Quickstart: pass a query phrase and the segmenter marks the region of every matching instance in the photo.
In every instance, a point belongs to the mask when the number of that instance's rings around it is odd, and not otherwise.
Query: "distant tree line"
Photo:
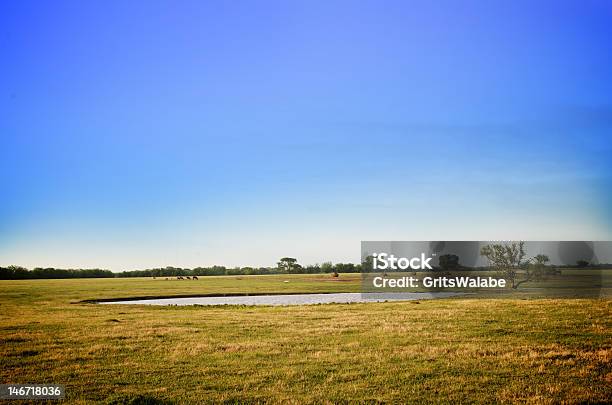
[[[231,275],[255,275],[278,274],[331,274],[336,276],[342,273],[357,273],[373,271],[371,257],[366,257],[363,264],[323,262],[325,263],[304,266],[300,265],[295,258],[285,257],[278,262],[276,267],[230,267],[220,266],[188,268],[170,267],[125,271],[116,273],[109,270],[97,269],[68,269],[42,268],[38,267],[31,270],[20,266],[0,267],[0,279],[6,280],[29,279],[52,279],[85,278],[143,277],[212,276]],[[460,264],[458,256],[451,254],[440,256],[439,265],[434,270],[450,271],[455,270],[488,270],[490,267],[465,267]],[[576,266],[555,266],[559,268],[572,267],[611,268],[610,264],[594,265],[582,260],[577,262]]]
[[[283,258],[277,267],[230,267],[220,266],[188,268],[170,267],[125,271],[115,273],[109,270],[95,269],[69,269],[41,268],[29,269],[19,266],[0,267],[0,279],[6,280],[29,279],[55,279],[78,278],[102,278],[125,277],[162,277],[197,276],[244,275],[289,274],[313,274],[328,273],[332,274],[345,273],[356,273],[361,272],[361,266],[350,263],[339,263],[333,264],[329,262],[305,266],[299,265],[297,261],[288,263]]]
[[[55,279],[80,278],[111,278],[116,276],[116,273],[111,272],[110,270],[96,269],[67,269],[45,268],[35,268],[31,270],[18,266],[10,266],[6,267],[0,267],[0,279]]]
[[[356,273],[361,272],[361,265],[356,265],[352,263],[339,263],[333,264],[330,262],[319,264],[303,266],[298,264],[297,261],[285,260],[290,258],[282,258],[277,267],[230,267],[220,266],[188,268],[169,267],[139,270],[125,271],[118,273],[114,273],[116,277],[165,277],[188,276],[209,276],[232,275],[256,275],[279,274],[310,274],[333,273]]]

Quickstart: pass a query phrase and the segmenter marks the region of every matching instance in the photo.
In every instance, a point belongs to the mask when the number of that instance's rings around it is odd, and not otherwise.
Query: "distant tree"
[[[512,288],[518,288],[519,285],[529,280],[529,277],[521,281],[518,280],[518,274],[517,270],[522,266],[525,255],[524,246],[524,242],[513,242],[509,244],[491,244],[482,247],[480,254],[488,259],[490,266],[494,268],[506,278],[511,281]]]
[[[551,260],[549,258],[547,255],[541,254],[537,254],[533,259],[535,264],[540,264],[544,265]]]
[[[590,263],[588,261],[584,260],[578,260],[576,263],[577,267],[582,268],[589,266]]]
[[[456,270],[459,266],[459,258],[457,255],[453,254],[444,254],[439,257],[439,266],[443,271]]]
[[[354,273],[356,270],[355,265],[352,263],[337,263],[334,267],[334,272],[337,273]]]
[[[324,273],[331,273],[333,270],[333,264],[330,262],[325,262],[321,264],[321,271]]]
[[[556,269],[546,264],[550,261],[548,256],[543,254],[539,254],[530,259],[525,260],[524,242],[513,242],[509,244],[494,244],[484,246],[481,250],[481,255],[488,259],[491,266],[504,275],[506,279],[511,281],[512,288],[516,289],[521,284],[531,281],[538,281],[544,279],[546,276],[561,273]]]
[[[535,280],[540,280],[546,276],[549,272],[547,270],[546,263],[550,261],[549,256],[542,254],[538,254],[532,259],[530,264],[528,268],[528,272],[527,275],[531,277],[528,278]]]
[[[284,273],[298,273],[302,266],[297,263],[297,259],[288,257],[283,257],[285,258],[281,258],[277,265],[279,272]]]
[[[374,268],[374,263],[373,261],[374,259],[372,255],[367,255],[363,260],[361,264],[361,272],[373,272]]]
[[[317,264],[313,265],[309,265],[304,267],[303,269],[306,274],[316,274],[321,273],[321,267]]]

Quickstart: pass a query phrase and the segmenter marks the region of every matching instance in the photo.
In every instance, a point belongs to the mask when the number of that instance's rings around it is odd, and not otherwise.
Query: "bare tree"
[[[518,271],[524,264],[528,264],[530,261],[522,262],[525,256],[524,245],[524,241],[512,242],[508,244],[491,244],[482,247],[480,254],[488,259],[490,266],[494,268],[503,275],[506,279],[511,281],[512,288],[516,289],[521,284],[530,280],[529,272],[526,273],[527,277],[519,282],[518,277]]]

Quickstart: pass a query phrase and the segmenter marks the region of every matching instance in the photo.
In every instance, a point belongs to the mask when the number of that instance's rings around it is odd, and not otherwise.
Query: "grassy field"
[[[338,281],[322,275],[203,277],[196,281],[167,281],[163,279],[95,279],[0,281],[0,383],[59,383],[67,386],[67,400],[72,403],[123,403],[142,395],[148,398],[179,403],[268,401],[273,402],[534,402],[541,403],[612,402],[612,302],[608,299],[448,299],[432,301],[278,307],[157,307],[85,304],[78,301],[98,298],[243,292],[339,292],[360,291],[359,275],[342,275]]]

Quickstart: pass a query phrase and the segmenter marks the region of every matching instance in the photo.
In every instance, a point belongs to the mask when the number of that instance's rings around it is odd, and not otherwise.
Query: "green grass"
[[[432,301],[278,307],[159,307],[85,304],[78,301],[97,298],[242,292],[337,292],[360,291],[359,275],[341,275],[339,282],[325,275],[202,277],[197,281],[168,281],[162,279],[100,279],[0,281],[0,383],[58,383],[66,385],[68,403],[120,402],[147,398],[180,403],[227,402],[379,402],[612,402],[612,301],[605,299],[449,299]]]

